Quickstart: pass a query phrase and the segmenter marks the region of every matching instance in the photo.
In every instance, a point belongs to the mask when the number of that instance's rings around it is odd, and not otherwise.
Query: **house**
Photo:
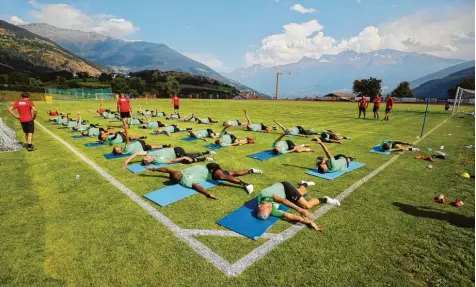
[[[351,93],[331,93],[323,97],[324,98],[328,100],[341,101],[354,101],[357,96],[358,98],[358,95]]]

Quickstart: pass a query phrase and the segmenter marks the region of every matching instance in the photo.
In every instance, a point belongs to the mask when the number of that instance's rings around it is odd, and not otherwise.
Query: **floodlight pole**
[[[430,97],[428,97],[427,100],[426,108],[423,122],[420,138],[423,138],[425,125],[426,123],[426,119],[428,111],[429,101],[430,103]]]

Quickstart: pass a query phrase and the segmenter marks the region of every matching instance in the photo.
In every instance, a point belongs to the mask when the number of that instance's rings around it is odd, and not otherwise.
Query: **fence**
[[[112,92],[111,88],[94,89],[82,88],[71,89],[67,89],[47,88],[45,92],[48,95],[53,97],[53,100],[71,100],[94,99],[107,99],[105,98],[113,99],[114,95]]]

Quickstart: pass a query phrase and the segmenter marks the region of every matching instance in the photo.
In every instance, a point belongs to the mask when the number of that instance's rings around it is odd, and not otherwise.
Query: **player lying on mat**
[[[106,111],[101,114],[101,116],[105,119],[120,119],[119,115],[117,113],[110,111]]]
[[[62,112],[61,114],[57,108],[54,110],[48,110],[47,113],[49,116],[57,116],[62,115]]]
[[[193,114],[189,117],[186,117],[182,120],[185,122],[197,121],[199,119],[192,113]]]
[[[166,126],[165,126],[159,129],[153,131],[153,133],[158,134],[164,134],[168,136],[169,136],[173,133],[179,132],[192,130],[192,128],[180,129],[177,125],[173,124],[174,125]]]
[[[159,168],[147,168],[150,170],[169,174],[169,178],[171,182],[180,184],[185,187],[191,188],[211,199],[217,199],[217,197],[207,191],[207,190],[198,184],[202,182],[213,180],[221,180],[240,185],[242,187],[250,194],[252,193],[254,188],[253,185],[247,183],[235,177],[253,173],[258,174],[262,174],[262,171],[252,168],[247,170],[231,171],[224,170],[216,163],[210,163],[205,166],[201,165],[188,168],[181,171],[175,171],[165,167]]]
[[[192,137],[200,139],[211,138],[216,139],[217,137],[216,133],[211,129],[205,129],[207,130],[203,130],[193,131],[194,130],[189,131],[190,138],[191,137]]]
[[[145,121],[138,119],[137,120],[141,123],[139,126],[139,128],[144,129],[156,129],[160,127],[164,127],[167,126],[160,121],[154,121],[147,115],[145,115],[146,119]]]
[[[418,151],[419,149],[415,147],[413,147],[413,144],[405,142],[393,140],[384,140],[379,146],[381,151],[385,152],[388,151],[392,152],[411,151]]]
[[[179,113],[175,113],[173,114],[172,114],[168,116],[165,117],[167,120],[178,119],[182,118],[181,117]]]
[[[146,115],[152,117],[164,117],[166,114],[163,112],[158,112],[158,109],[154,110],[146,110],[144,111],[140,105],[139,108],[138,113],[145,116]]]
[[[131,155],[138,152],[148,151],[154,149],[160,149],[164,148],[172,146],[170,145],[172,144],[162,145],[149,145],[144,142],[146,141],[140,140],[141,139],[131,142],[129,138],[128,130],[126,126],[124,126],[125,138],[125,145],[121,146],[115,146],[112,151],[113,155],[126,154],[131,154]]]
[[[179,147],[175,147],[173,148],[163,148],[163,149],[146,152],[146,151],[134,153],[125,161],[122,167],[126,167],[129,163],[132,160],[138,156],[143,156],[142,165],[159,164],[171,164],[176,163],[189,164],[197,162],[209,161],[213,161],[213,159],[205,156],[209,155],[213,155],[217,154],[213,151],[208,151],[196,153],[187,153],[183,148]]]
[[[116,132],[112,129],[107,129],[99,127],[99,125],[95,124],[97,125],[90,124],[92,125],[82,125],[79,127],[77,127],[79,132],[84,136],[97,137],[101,134],[110,134]]]
[[[218,136],[219,137],[215,140],[215,144],[223,146],[239,146],[247,144],[252,144],[254,143],[253,139],[250,138],[242,139],[241,140],[232,134],[225,131],[231,126],[225,126],[221,132]]]
[[[317,164],[317,169],[319,173],[328,173],[333,172],[344,171],[348,169],[349,163],[355,159],[354,157],[348,157],[344,155],[340,154],[335,156],[333,156],[325,145],[320,139],[319,137],[315,137],[315,139],[322,148],[326,154],[327,158],[328,159],[320,157],[319,156]]]
[[[282,125],[275,120],[273,120],[283,131],[290,135],[297,136],[305,136],[310,135],[314,135],[318,134],[314,132],[313,129],[307,130],[306,130],[301,126],[295,126],[287,129]]]
[[[238,120],[231,120],[223,122],[223,126],[227,126],[227,125],[232,127],[241,126],[246,126],[247,124],[248,123],[243,123]]]
[[[87,123],[87,121],[83,121],[81,116],[79,111],[78,113],[77,111],[77,118],[73,119],[69,117],[70,113],[68,113],[66,114],[67,122],[63,122],[62,125],[69,128],[73,128],[78,126],[84,123]]]
[[[299,153],[302,152],[315,152],[315,150],[311,148],[308,144],[296,145],[290,140],[282,140],[287,134],[288,133],[283,133],[273,144],[273,153],[276,154],[283,154],[295,152]]]
[[[264,189],[258,193],[257,199],[259,204],[256,213],[257,218],[263,220],[268,219],[270,215],[273,216],[282,218],[292,222],[300,222],[317,231],[322,231],[322,228],[317,226],[312,220],[313,218],[313,214],[307,210],[322,203],[328,203],[333,205],[340,206],[340,202],[327,196],[320,198],[313,198],[307,199],[303,197],[308,193],[306,187],[316,184],[313,182],[309,182],[301,181],[297,189],[288,182],[282,182],[276,183]],[[297,211],[301,216],[279,210],[281,204]]]
[[[219,120],[215,120],[210,117],[208,117],[206,118],[198,119],[197,117],[196,122],[199,124],[209,124],[221,122]]]
[[[325,130],[325,131],[318,132],[317,134],[321,141],[328,143],[334,143],[343,144],[341,140],[344,139],[351,139],[348,137],[343,137],[339,134],[332,132],[334,131],[329,130]],[[316,141],[316,138],[314,138],[310,140],[312,141]]]
[[[264,132],[267,133],[273,130],[274,130],[278,129],[274,127],[268,127],[266,126],[262,123],[257,123],[253,124],[250,119],[249,117],[246,109],[244,109],[244,113],[247,121],[246,126],[248,131],[260,132]]]
[[[98,136],[98,140],[103,143],[111,145],[118,144],[126,142],[126,136],[124,132],[122,132],[118,131],[118,132],[109,133],[105,132],[101,132]],[[142,139],[147,139],[147,137],[145,136],[139,136],[141,137],[134,136],[130,136],[129,134],[129,139],[130,141]]]

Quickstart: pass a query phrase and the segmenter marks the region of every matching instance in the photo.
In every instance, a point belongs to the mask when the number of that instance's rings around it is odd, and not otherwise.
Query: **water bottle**
[[[76,180],[80,179],[80,175],[78,173],[75,178],[76,178]]]
[[[427,166],[429,167],[427,168],[432,169],[432,165],[431,164]]]

